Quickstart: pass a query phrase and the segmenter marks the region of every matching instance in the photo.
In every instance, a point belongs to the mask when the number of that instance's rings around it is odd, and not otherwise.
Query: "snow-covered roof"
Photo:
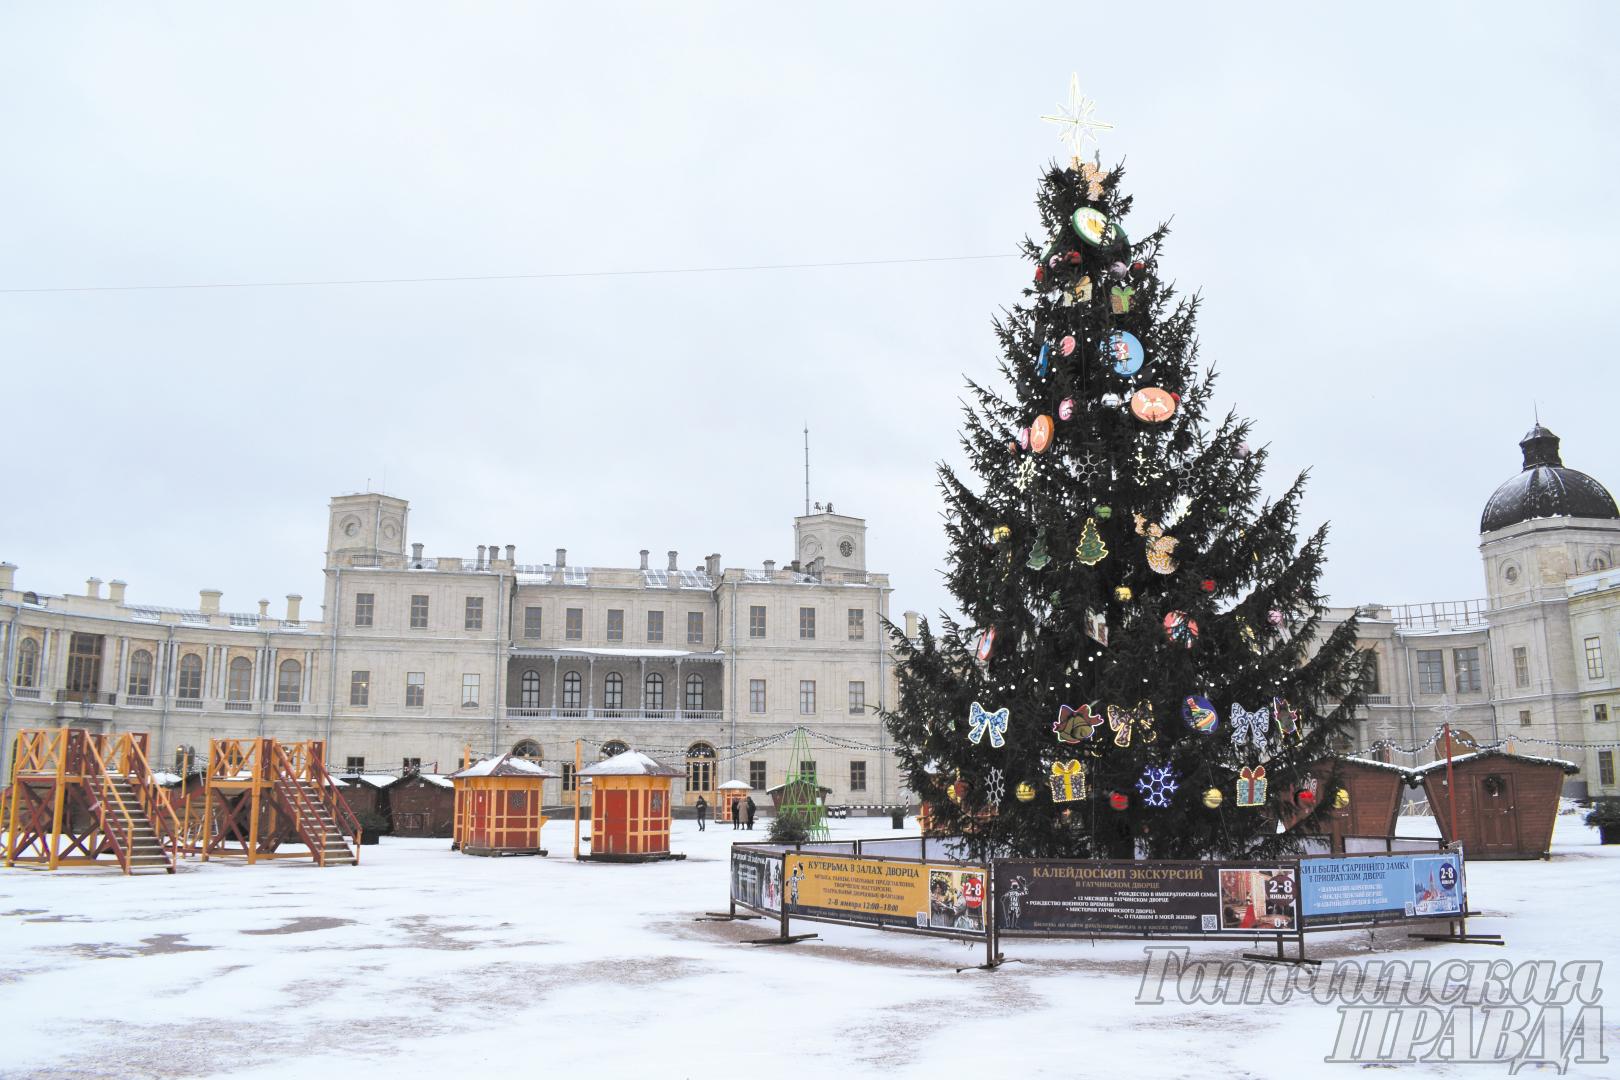
[[[673,649],[588,647],[576,648],[544,648],[515,646],[510,650],[513,656],[597,656],[630,659],[697,659],[714,660],[724,657],[721,650],[700,651]]]
[[[582,777],[609,776],[680,776],[680,770],[662,764],[642,753],[630,750],[582,769],[579,774]]]
[[[747,782],[739,780],[730,780],[717,785],[719,790],[752,790],[751,785]]]
[[[679,588],[684,589],[700,589],[707,590],[713,587],[706,570],[676,570]],[[649,569],[641,571],[645,586],[649,588],[667,588],[671,571]]]
[[[1387,762],[1350,755],[1346,755],[1331,759],[1347,764],[1392,771],[1404,777],[1411,771],[1407,768]]]
[[[1489,749],[1454,756],[1449,760],[1453,766],[1483,758],[1498,757],[1560,767],[1568,776],[1580,772],[1578,764],[1567,760],[1514,753],[1499,749]],[[1448,763],[1445,757],[1428,764],[1409,770],[1409,775],[1414,782],[1437,769],[1444,769]]]
[[[169,786],[179,784],[182,779],[180,775],[173,772],[172,771],[153,771],[150,775],[153,783],[160,786]]]
[[[463,779],[493,776],[530,776],[544,778],[556,778],[559,774],[550,771],[534,761],[505,754],[497,758],[485,759],[451,775],[451,779]]]
[[[378,789],[384,788],[397,782],[400,778],[390,774],[346,774],[336,778],[344,783],[365,784]]]

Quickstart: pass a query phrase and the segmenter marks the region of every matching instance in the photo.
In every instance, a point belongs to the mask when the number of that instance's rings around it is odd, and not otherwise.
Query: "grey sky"
[[[1338,602],[1458,599],[1482,595],[1475,531],[1484,499],[1515,470],[1535,398],[1571,465],[1620,486],[1611,410],[1617,253],[1615,8],[1604,4],[1425,4],[1129,5],[1067,2],[1047,5],[596,5],[460,3],[9,4],[0,9],[0,288],[508,274],[1003,253],[1035,225],[1035,181],[1061,148],[1039,116],[1064,97],[1071,69],[1117,130],[1101,142],[1106,163],[1128,157],[1136,233],[1175,217],[1165,264],[1184,288],[1204,291],[1203,356],[1223,372],[1216,400],[1254,418],[1273,451],[1272,488],[1312,465],[1306,520],[1334,522],[1326,586]],[[812,426],[813,497],[869,519],[870,564],[895,575],[897,608],[945,606],[934,462],[955,457],[961,375],[989,378],[996,356],[990,317],[1017,299],[1030,268],[1013,259],[909,266],[541,281],[122,293],[0,294],[0,457],[8,490],[0,546],[28,589],[76,592],[88,575],[129,580],[131,601],[191,606],[200,587],[221,588],[232,611],[293,591],[317,599],[327,497],[372,485],[412,500],[411,536],[439,555],[514,542],[521,561],[546,561],[559,545],[580,565],[632,565],[639,547],[744,565],[791,558],[790,518],[802,508],[800,426]]]

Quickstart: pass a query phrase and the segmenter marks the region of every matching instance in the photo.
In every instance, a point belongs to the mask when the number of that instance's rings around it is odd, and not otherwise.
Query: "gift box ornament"
[[[1087,799],[1088,791],[1085,763],[1077,760],[1054,762],[1051,767],[1050,784],[1053,801],[1059,803],[1079,801]]]
[[[1266,768],[1262,766],[1245,766],[1240,769],[1236,789],[1236,805],[1243,807],[1255,807],[1265,804],[1267,788]]]

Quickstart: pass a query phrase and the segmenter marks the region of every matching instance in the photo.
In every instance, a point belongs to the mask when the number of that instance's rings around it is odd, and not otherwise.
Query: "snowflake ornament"
[[[1013,482],[1016,489],[1021,493],[1026,491],[1034,478],[1035,470],[1035,465],[1033,457],[1025,457],[1019,464],[1017,474]]]
[[[1108,467],[1108,462],[1105,456],[1097,451],[1089,448],[1081,453],[1079,457],[1075,459],[1075,465],[1083,481],[1087,484],[1095,484],[1102,480]]]
[[[1176,775],[1169,765],[1158,766],[1148,765],[1136,784],[1137,790],[1142,794],[1144,803],[1149,807],[1164,809],[1169,807],[1171,797],[1178,787]]]
[[[986,784],[985,795],[986,803],[994,810],[998,811],[1005,793],[1005,786],[1003,773],[1000,768],[993,768],[989,770]]]

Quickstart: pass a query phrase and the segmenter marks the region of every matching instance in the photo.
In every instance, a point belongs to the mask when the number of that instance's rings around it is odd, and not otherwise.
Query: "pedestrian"
[[[730,799],[726,805],[735,832],[740,829],[742,824],[742,814],[743,808],[740,802],[734,799]]]
[[[748,831],[753,831],[756,811],[756,805],[751,795],[746,798],[745,806],[746,826]]]
[[[700,831],[706,831],[706,820],[708,809],[708,805],[705,799],[700,795],[697,800],[695,806],[697,822]]]

